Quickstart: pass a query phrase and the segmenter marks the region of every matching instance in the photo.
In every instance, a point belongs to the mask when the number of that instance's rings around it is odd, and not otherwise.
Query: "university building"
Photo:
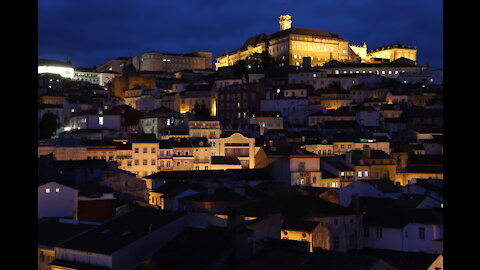
[[[290,15],[281,15],[279,23],[280,25],[280,31],[269,35],[263,33],[250,38],[244,43],[242,47],[227,54],[224,54],[217,58],[215,66],[218,71],[218,67],[232,66],[237,61],[246,59],[250,54],[257,53],[268,52],[273,58],[275,63],[278,67],[293,66],[305,68],[302,61],[309,58],[311,66],[320,66],[333,60],[343,63],[380,63],[391,62],[402,57],[416,62],[416,58],[417,48],[396,43],[378,48],[368,52],[366,43],[361,46],[353,45],[335,33],[319,30],[291,27],[292,21]]]
[[[311,66],[320,66],[332,60],[337,60],[343,62],[360,62],[360,57],[350,49],[348,41],[342,38],[337,34],[321,30],[307,29],[291,27],[291,15],[282,15],[280,18],[280,31],[269,35],[263,33],[248,39],[240,49],[221,56],[217,59],[216,68],[233,65],[236,61],[244,59],[253,53],[267,52],[271,55],[278,66],[302,66],[303,57],[311,57]]]

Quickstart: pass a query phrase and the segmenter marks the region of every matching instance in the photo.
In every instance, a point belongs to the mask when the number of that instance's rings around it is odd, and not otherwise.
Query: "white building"
[[[222,137],[214,139],[210,139],[211,145],[211,155],[214,156],[237,157],[240,161],[242,165],[242,168],[248,168],[253,169],[255,166],[255,138],[248,138],[244,136],[240,133],[235,133],[227,137]]]
[[[38,219],[45,217],[68,217],[75,218],[77,214],[77,210],[78,190],[52,181],[48,183],[38,186]]]
[[[308,99],[303,98],[295,99],[266,99],[260,101],[260,107],[261,111],[277,111],[289,122],[291,117],[295,116],[299,113],[301,114],[303,119],[306,119],[310,111],[308,111]]]
[[[320,156],[309,152],[303,149],[297,148],[292,151],[290,155],[290,164],[291,180],[290,184],[293,186],[296,185],[319,186],[322,175],[320,167]]]
[[[107,114],[91,112],[81,112],[80,114],[74,115],[70,118],[70,129],[110,129],[114,130],[119,131],[121,127],[121,122],[120,124],[121,117],[120,115],[112,114]]]
[[[42,59],[38,59],[38,74],[47,73],[51,73],[58,74],[65,78],[68,78],[73,79],[74,75],[74,70],[71,63],[69,62],[65,62],[54,60]]]
[[[367,213],[364,217],[364,227],[363,242],[365,248],[369,248],[393,250],[411,252],[416,252],[435,253],[439,254],[443,252],[443,212],[438,209],[411,209],[407,210],[398,210],[384,211],[377,213]]]

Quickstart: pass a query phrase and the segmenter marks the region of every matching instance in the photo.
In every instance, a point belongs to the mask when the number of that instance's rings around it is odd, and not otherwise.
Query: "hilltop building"
[[[215,66],[217,70],[221,67],[232,66],[237,61],[246,59],[250,54],[257,53],[267,52],[273,57],[275,65],[279,67],[293,66],[305,68],[320,66],[333,60],[343,63],[380,63],[391,62],[402,57],[416,62],[417,48],[396,43],[387,46],[383,46],[368,52],[366,42],[361,46],[353,45],[335,33],[321,30],[308,29],[292,27],[292,16],[288,15],[281,15],[279,21],[280,31],[269,35],[262,33],[250,38],[243,44],[241,48],[226,54],[222,54],[216,61]]]
[[[279,22],[280,26],[280,31],[269,35],[263,33],[250,38],[245,42],[241,48],[219,57],[216,62],[216,70],[220,67],[231,66],[238,60],[243,60],[253,53],[257,53],[268,52],[279,67],[290,66],[303,66],[303,57],[311,57],[311,66],[320,66],[332,60],[337,60],[341,62],[360,62],[360,58],[349,46],[348,41],[342,38],[337,34],[326,31],[291,27],[292,21],[290,15],[282,15]]]

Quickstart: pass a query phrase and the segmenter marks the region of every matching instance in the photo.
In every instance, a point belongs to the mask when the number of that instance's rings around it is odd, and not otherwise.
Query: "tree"
[[[193,115],[194,113],[197,119],[208,119],[210,116],[210,112],[208,108],[203,103],[201,106],[197,103],[196,102],[192,111]]]
[[[266,52],[258,53],[254,53],[250,55],[246,58],[246,61],[249,66],[249,67],[261,70],[268,70],[273,68],[274,64],[274,60],[272,56],[267,52],[265,51]]]
[[[61,126],[59,122],[58,121],[58,117],[52,113],[47,113],[45,114],[44,114],[39,124],[40,124],[40,138],[50,138],[54,135],[56,130]]]
[[[339,81],[335,81],[331,83],[330,83],[327,88],[329,89],[340,90],[344,90],[344,89]]]
[[[249,70],[247,61],[245,60],[240,60],[236,62],[235,63],[232,67],[234,73],[242,76],[242,83],[243,81],[243,77],[245,77],[247,84],[249,80],[248,73]]]

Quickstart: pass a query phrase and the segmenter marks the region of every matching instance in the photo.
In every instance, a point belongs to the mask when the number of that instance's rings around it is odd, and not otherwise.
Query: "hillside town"
[[[258,34],[248,39],[235,50],[215,58],[211,52],[187,52],[180,54],[153,51],[130,57],[119,56],[96,67],[77,67],[73,62],[38,58],[38,270],[76,269],[80,270],[215,269],[300,269],[443,270],[443,72],[418,61],[416,47],[395,43],[368,51],[366,43],[361,46],[351,44],[340,35],[326,31],[292,27],[292,16],[281,15],[279,32]]]

